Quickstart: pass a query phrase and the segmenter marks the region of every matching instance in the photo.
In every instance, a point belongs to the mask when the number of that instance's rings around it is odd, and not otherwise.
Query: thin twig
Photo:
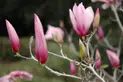
[[[113,81],[113,77],[108,73],[104,70],[102,71],[104,72],[106,77],[111,80]]]
[[[66,60],[75,62],[76,65],[80,65],[80,62],[76,61],[71,59],[66,56],[62,56],[58,54],[56,54],[52,52],[48,51],[48,53],[55,56]],[[88,68],[88,66],[82,63],[81,64],[81,65]]]
[[[32,51],[32,46],[33,40],[33,36],[30,37],[29,47],[29,51],[32,58],[36,61],[38,60],[33,56]]]
[[[62,44],[60,44],[60,52],[63,57],[65,57],[64,53],[63,52]]]
[[[28,59],[26,60],[31,59],[33,59],[31,57],[27,57],[20,55],[15,55],[15,57],[20,57],[24,59]]]
[[[88,40],[86,44],[88,57],[89,55],[90,57],[89,49],[89,45],[92,38],[95,33],[96,33],[97,29],[95,29],[92,33],[90,37],[89,36]]]
[[[121,35],[119,42],[117,53],[118,57],[120,57],[121,47],[123,37]]]
[[[68,60],[69,61],[74,61],[75,63],[75,64],[84,66],[85,67],[91,70],[94,74],[95,75],[103,82],[105,82],[103,78],[102,80],[102,77],[97,74],[97,73],[91,65],[88,66],[84,64],[71,59],[65,56],[64,57],[60,55],[53,53],[49,51],[48,52],[48,53],[58,57],[64,59]]]
[[[59,71],[55,71],[49,67],[45,65],[45,68],[52,73],[56,74],[58,76],[63,76],[73,78],[81,80],[81,78],[77,76],[68,74],[57,72]]]
[[[113,78],[114,82],[117,82],[117,69],[115,69],[113,73]]]
[[[89,65],[89,68],[94,74],[96,76],[103,82],[105,82],[105,81],[102,77],[97,74],[97,73],[91,65]]]
[[[120,29],[121,29],[122,33],[123,31],[123,26],[121,22],[118,14],[116,9],[114,5],[112,3],[111,8],[114,14],[118,24]]]
[[[118,49],[116,48],[115,48],[111,45],[107,39],[108,38],[104,38],[103,41],[105,42],[106,46],[112,50],[116,51]]]
[[[118,82],[123,75],[123,66],[122,69],[120,76],[118,76],[117,81]]]

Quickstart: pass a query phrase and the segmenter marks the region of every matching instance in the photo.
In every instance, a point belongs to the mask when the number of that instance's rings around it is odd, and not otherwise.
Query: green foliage
[[[101,65],[101,69],[104,69],[109,67],[110,66],[106,64],[102,64],[104,65]]]

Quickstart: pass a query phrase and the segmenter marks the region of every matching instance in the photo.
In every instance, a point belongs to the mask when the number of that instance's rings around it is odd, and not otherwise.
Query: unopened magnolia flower
[[[70,64],[70,70],[73,75],[77,74],[76,73],[76,67],[74,63],[74,62],[71,61]]]
[[[13,51],[17,53],[18,51],[19,53],[20,45],[20,41],[18,36],[14,28],[7,19],[6,21],[6,25],[9,37],[10,41],[11,41],[12,49]]]
[[[56,41],[62,43],[63,42],[64,32],[61,28],[52,26],[50,25],[48,25],[48,29],[45,35],[45,39],[48,40],[50,40],[56,38]]]
[[[110,50],[106,50],[109,60],[112,66],[112,67],[117,68],[119,66],[120,62],[120,60],[117,54],[114,52]]]
[[[104,34],[103,30],[101,26],[99,26],[97,31],[97,35],[100,40],[104,38]]]
[[[14,71],[9,74],[2,77],[0,77],[0,82],[14,82],[18,80],[19,79],[23,78],[27,80],[32,80],[33,76],[33,75],[25,71]]]
[[[96,69],[99,69],[101,66],[101,58],[99,50],[97,48],[96,53],[96,61],[95,65]]]
[[[85,8],[81,2],[78,6],[75,4],[74,5],[72,10],[70,9],[69,8],[70,19],[72,24],[75,31],[78,35],[83,36],[87,35],[89,29],[91,25],[94,18],[94,13],[92,9],[92,7],[89,7],[85,9]]]
[[[93,28],[96,29],[98,28],[100,21],[100,13],[99,8],[97,8],[94,19],[93,24]]]
[[[79,39],[79,43],[80,51],[80,57],[82,58],[87,56],[87,53],[86,48],[83,42],[81,42],[83,41]]]
[[[47,63],[46,62],[48,59],[48,53],[47,46],[44,34],[43,29],[43,27],[38,16],[35,14],[34,15],[34,21],[35,35],[35,51],[36,57],[41,64]]]

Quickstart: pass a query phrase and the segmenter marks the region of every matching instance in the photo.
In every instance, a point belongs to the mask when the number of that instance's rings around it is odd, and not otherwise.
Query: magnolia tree
[[[58,76],[62,76],[77,79],[81,81],[82,82],[118,82],[121,78],[123,74],[122,69],[122,68],[120,65],[120,60],[119,58],[121,53],[121,49],[122,35],[119,37],[119,41],[117,41],[118,46],[115,48],[110,44],[107,38],[107,37],[104,36],[104,33],[102,28],[100,24],[100,11],[98,7],[95,13],[91,6],[90,6],[86,8],[84,7],[83,3],[79,3],[81,4],[74,4],[73,8],[71,9],[69,9],[69,14],[71,23],[75,32],[76,33],[77,33],[80,38],[79,39],[79,43],[78,43],[80,48],[79,53],[76,49],[72,41],[72,36],[73,32],[72,32],[69,34],[64,31],[66,30],[60,29],[62,28],[51,26],[53,25],[48,25],[48,29],[45,35],[44,36],[43,27],[39,18],[38,15],[34,14],[34,21],[35,41],[35,56],[32,54],[31,45],[33,41],[33,35],[30,39],[29,46],[30,53],[30,57],[26,57],[19,54],[20,45],[20,41],[18,36],[14,28],[11,23],[7,20],[6,21],[6,25],[11,44],[12,44],[12,49],[14,53],[15,51],[16,56],[27,59],[30,59],[40,63],[43,66],[50,72],[57,75]],[[63,59],[63,61],[66,60],[70,62],[70,68],[71,74],[63,73],[54,70],[45,64],[47,61],[48,63],[48,55],[52,55]],[[121,1],[119,0],[92,0],[92,2],[94,2],[99,1],[104,3],[102,6],[103,9],[111,8],[114,15],[119,26],[119,31],[120,29],[122,34],[123,30],[123,27],[120,20],[118,15],[117,10],[122,10],[120,6],[121,6]],[[97,42],[93,47],[91,42],[94,37],[95,39],[105,43],[103,45],[107,46],[108,49],[105,49],[108,58],[113,69],[113,74],[110,74],[104,70],[108,67],[108,64],[102,65],[102,61],[101,56],[105,56],[103,55],[101,55],[100,50],[97,48],[98,44]],[[72,59],[68,57],[64,53],[62,47],[64,36],[64,35],[68,35],[68,41],[72,47],[75,53],[80,60],[78,61],[74,59]],[[53,40],[57,42],[60,47],[60,53],[62,54],[57,54],[50,51],[48,51],[46,40]],[[63,22],[61,20],[60,27],[64,28]],[[82,72],[86,73],[85,74],[84,76]],[[79,70],[76,69],[79,68]]]

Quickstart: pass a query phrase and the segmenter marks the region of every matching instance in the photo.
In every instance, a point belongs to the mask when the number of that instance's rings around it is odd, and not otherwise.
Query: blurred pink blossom
[[[42,64],[45,64],[48,59],[48,53],[47,46],[44,34],[43,29],[43,27],[39,18],[35,13],[34,16],[34,22],[35,36],[35,52],[37,60]]]
[[[114,0],[92,0],[92,2],[101,1],[99,2],[109,3],[109,4],[114,2]]]
[[[104,2],[104,4],[102,6],[103,9],[106,9],[110,7],[110,5],[114,4],[114,5],[117,9],[121,4],[121,0],[90,0],[93,2],[99,1],[100,2]]]
[[[104,34],[103,30],[101,26],[99,26],[97,31],[97,35],[100,40],[104,38]]]
[[[19,79],[23,78],[27,80],[32,80],[33,76],[33,75],[25,71],[14,71],[10,73],[9,74],[2,77],[0,77],[0,82],[14,82],[18,80]]]
[[[83,36],[87,35],[89,29],[91,25],[94,18],[94,13],[92,9],[92,7],[89,7],[85,9],[85,6],[84,8],[83,3],[81,3],[77,6],[75,3],[72,10],[70,8],[69,11],[70,19],[72,24],[75,31],[78,35]]]
[[[119,66],[120,62],[120,60],[117,54],[114,52],[110,50],[106,50],[106,52],[108,56],[110,62],[112,66],[112,67],[117,68]]]
[[[109,8],[110,5],[114,3],[114,0],[90,0],[93,2],[99,1],[100,2],[104,2],[104,4],[102,6],[103,9],[105,9]]]
[[[74,62],[71,61],[70,64],[70,70],[73,75],[77,74],[76,73],[76,67],[74,63]]]
[[[64,32],[61,28],[52,26],[50,25],[48,25],[48,29],[45,35],[45,39],[48,40],[50,40],[54,38],[55,36],[58,40],[58,38],[61,40],[63,40],[64,34]]]
[[[100,53],[98,49],[96,49],[96,61],[95,65],[96,69],[99,69],[101,66],[101,58]]]

